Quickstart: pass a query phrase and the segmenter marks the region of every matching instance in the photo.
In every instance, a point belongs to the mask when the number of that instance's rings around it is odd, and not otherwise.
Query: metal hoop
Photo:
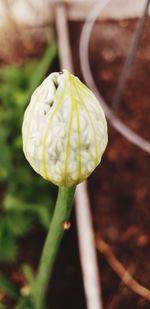
[[[80,59],[80,63],[83,76],[86,82],[89,86],[93,90],[100,101],[103,108],[107,117],[114,128],[120,133],[128,140],[141,149],[148,153],[150,153],[150,142],[143,138],[133,131],[120,120],[115,114],[102,97],[98,89],[95,84],[92,74],[89,61],[89,44],[92,30],[97,18],[103,9],[110,1],[111,0],[103,0],[97,4],[97,0],[95,3],[96,3],[93,8],[88,15],[83,26],[80,38],[79,55]]]

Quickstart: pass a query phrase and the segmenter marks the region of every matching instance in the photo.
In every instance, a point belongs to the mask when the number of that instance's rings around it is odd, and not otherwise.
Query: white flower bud
[[[86,179],[100,162],[103,153],[106,147],[108,138],[106,120],[102,109],[94,94],[75,76],[64,70],[63,73],[53,73],[48,76],[32,95],[30,103],[25,112],[22,130],[23,140],[23,149],[27,159],[35,171],[46,179],[59,186],[66,186],[70,187],[79,183]]]

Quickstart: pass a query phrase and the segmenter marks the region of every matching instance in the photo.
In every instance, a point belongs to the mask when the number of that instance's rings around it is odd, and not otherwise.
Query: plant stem
[[[75,191],[75,187],[68,188],[66,187],[59,187],[59,191],[54,212],[50,225],[47,237],[44,246],[42,253],[38,271],[35,279],[35,283],[33,289],[32,297],[34,306],[35,309],[43,309],[45,296],[47,289],[48,283],[51,276],[53,267],[55,260],[64,232],[63,223],[69,219],[72,207],[72,204]]]

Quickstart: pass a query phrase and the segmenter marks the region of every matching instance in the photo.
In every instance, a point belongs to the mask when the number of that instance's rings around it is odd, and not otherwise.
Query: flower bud
[[[22,131],[23,139],[23,149],[27,159],[35,171],[44,178],[59,186],[65,186],[69,187],[77,184],[86,179],[100,162],[103,153],[106,147],[108,137],[106,120],[102,109],[94,94],[75,76],[64,70],[63,73],[51,73],[34,92],[30,102],[25,112]]]

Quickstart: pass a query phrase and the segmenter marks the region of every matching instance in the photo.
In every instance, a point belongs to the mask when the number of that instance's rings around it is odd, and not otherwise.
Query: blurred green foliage
[[[55,43],[51,43],[47,48],[42,58],[35,60],[29,60],[23,67],[7,66],[0,69],[0,262],[8,262],[15,261],[18,251],[18,240],[35,224],[40,224],[47,228],[53,209],[53,186],[36,175],[25,159],[22,149],[22,144],[21,129],[24,110],[30,99],[32,93],[46,75],[56,55],[56,47]]]
[[[18,241],[31,229],[34,224],[39,224],[46,228],[48,227],[51,216],[53,212],[54,202],[54,187],[49,183],[45,181],[40,177],[36,175],[25,159],[22,149],[22,141],[21,130],[24,111],[30,99],[31,95],[34,90],[41,82],[50,68],[53,61],[57,54],[56,43],[51,43],[46,49],[44,54],[41,59],[29,60],[23,67],[7,66],[0,69],[0,262],[12,262],[16,261],[18,250]],[[14,309],[32,308],[30,297],[21,295],[18,287],[6,277],[2,275],[0,277],[0,289],[9,297],[18,301]],[[34,276],[29,265],[24,265],[22,271],[30,288],[31,288]],[[0,301],[0,309],[4,309],[7,307]]]
[[[1,276],[0,281],[0,289],[5,290],[5,294],[6,292],[8,296],[9,294],[9,296],[14,299],[18,299],[19,295],[19,290],[17,286],[5,277],[3,276]]]

